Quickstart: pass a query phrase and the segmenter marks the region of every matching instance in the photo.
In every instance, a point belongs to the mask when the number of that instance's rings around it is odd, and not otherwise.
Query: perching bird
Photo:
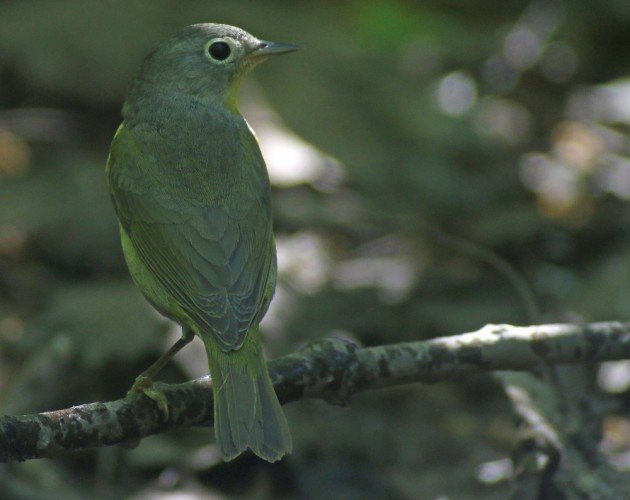
[[[118,218],[123,250],[131,275],[149,302],[160,312],[183,326],[182,339],[136,380],[134,387],[164,404],[150,383],[156,372],[196,334],[205,343],[214,393],[214,425],[217,442],[225,460],[231,460],[248,448],[265,460],[273,462],[291,451],[291,438],[286,420],[271,383],[261,351],[259,325],[274,294],[276,275],[276,252],[272,228],[271,191],[266,167],[254,134],[238,110],[236,99],[240,82],[254,65],[272,55],[294,51],[295,45],[265,42],[236,27],[216,24],[190,25],[156,47],[143,62],[123,106],[123,121],[112,142],[107,168],[109,186]]]

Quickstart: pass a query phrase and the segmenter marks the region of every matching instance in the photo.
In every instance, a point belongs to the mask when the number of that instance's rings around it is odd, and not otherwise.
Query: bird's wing
[[[190,317],[202,331],[211,332],[224,350],[239,349],[251,324],[260,320],[270,298],[268,283],[275,264],[275,250],[271,224],[269,202],[263,195],[235,218],[218,206],[201,207],[188,205],[180,210],[175,209],[132,179],[133,173],[143,170],[132,166],[129,162],[143,162],[143,155],[121,152],[119,148],[110,155],[108,170],[111,193],[118,216],[139,257],[164,289]],[[125,162],[125,168],[116,168],[115,162]]]

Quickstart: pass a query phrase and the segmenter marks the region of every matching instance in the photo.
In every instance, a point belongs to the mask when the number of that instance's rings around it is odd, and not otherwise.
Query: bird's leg
[[[172,357],[193,340],[194,332],[185,326],[182,330],[182,336],[158,359],[135,379],[134,383],[128,393],[131,394],[140,392],[154,400],[167,418],[169,413],[167,401],[163,393],[153,386],[153,379],[158,372],[170,361]]]
[[[176,354],[193,340],[194,336],[194,332],[188,328],[184,327],[182,330],[182,336],[165,353],[140,375],[136,378],[138,379],[142,378],[152,380],[153,378],[171,359]]]

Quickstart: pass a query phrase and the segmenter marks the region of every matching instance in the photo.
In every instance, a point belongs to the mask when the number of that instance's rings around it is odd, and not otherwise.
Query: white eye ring
[[[233,39],[226,37],[224,38],[215,38],[208,41],[204,47],[204,54],[210,61],[216,64],[224,64],[232,62],[235,58],[237,53],[238,47]]]

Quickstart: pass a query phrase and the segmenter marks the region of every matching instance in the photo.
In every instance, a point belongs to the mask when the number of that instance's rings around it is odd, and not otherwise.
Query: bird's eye
[[[208,48],[208,54],[214,59],[218,61],[223,61],[227,59],[230,55],[232,50],[229,44],[223,41],[217,41],[210,44]]]
[[[212,63],[219,64],[227,64],[236,60],[241,52],[241,45],[239,41],[229,37],[222,37],[220,38],[214,38],[208,41],[205,45],[204,52],[205,50],[205,55]]]

